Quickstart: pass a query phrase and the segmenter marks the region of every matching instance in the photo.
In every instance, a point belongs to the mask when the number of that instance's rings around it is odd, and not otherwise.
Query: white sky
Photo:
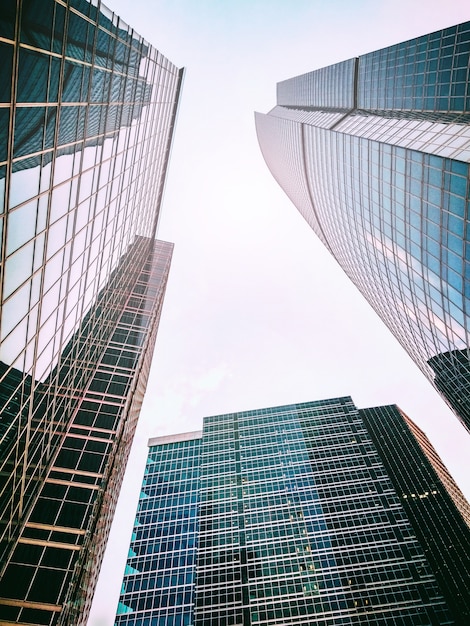
[[[231,0],[107,0],[107,5],[176,65],[187,67],[158,237],[176,244],[148,390],[92,608],[89,626],[112,626],[114,619],[147,452],[148,437],[201,429],[203,416],[351,394],[359,408],[395,402],[425,430],[464,492],[470,498],[469,436],[321,244],[269,173],[257,144],[253,111],[268,112],[275,104],[275,83],[281,80],[470,19],[468,0]]]

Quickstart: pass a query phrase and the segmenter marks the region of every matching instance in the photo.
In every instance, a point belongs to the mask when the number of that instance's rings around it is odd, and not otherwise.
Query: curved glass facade
[[[470,85],[466,71],[470,52],[470,22],[361,57],[345,66],[340,64],[286,81],[278,86],[281,102],[267,115],[256,114],[257,132],[263,155],[274,176],[342,267],[421,369],[442,393],[461,420],[470,428],[470,358],[470,217],[469,210],[470,100],[456,93],[470,94]],[[316,90],[320,87],[335,95],[339,85],[355,85],[351,94],[332,98],[330,109],[319,104]],[[331,79],[331,86],[323,78],[345,72],[346,66],[354,79]],[[305,93],[311,97],[311,104],[306,104]],[[435,95],[445,91],[446,98]],[[313,80],[318,72],[322,80]]]

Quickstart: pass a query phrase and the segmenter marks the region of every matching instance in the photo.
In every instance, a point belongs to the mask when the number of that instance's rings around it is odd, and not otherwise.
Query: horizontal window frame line
[[[80,529],[69,527],[58,526],[51,524],[46,524],[34,522],[28,522],[25,524],[25,528],[29,528],[41,530],[46,530],[50,531],[57,532],[69,533],[79,535],[85,535],[86,533],[85,529]]]
[[[62,612],[63,606],[54,604],[43,603],[31,601],[15,600],[17,599],[0,598],[0,605],[5,606],[10,606],[30,609],[48,611],[55,612],[57,613]]]
[[[63,542],[57,542],[49,540],[44,540],[22,537],[18,540],[18,544],[33,545],[45,547],[49,547],[73,551],[79,551],[84,547],[80,545],[70,544]]]

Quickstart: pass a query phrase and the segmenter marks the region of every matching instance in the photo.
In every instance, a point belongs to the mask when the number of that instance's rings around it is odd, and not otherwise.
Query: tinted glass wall
[[[0,458],[0,619],[39,624],[79,622],[79,613],[88,603],[114,503],[105,503],[108,484],[117,492],[138,413],[137,391],[140,398],[148,369],[173,246],[154,241],[183,73],[98,1],[5,0],[0,11],[1,63],[0,74]],[[102,505],[106,510],[99,544],[92,549],[90,534]],[[33,567],[45,567],[51,582],[46,594]],[[31,566],[21,577],[15,567],[22,562]],[[74,502],[73,513],[61,512],[69,498]],[[67,559],[58,546],[70,544]],[[90,579],[86,584],[79,582],[84,571]],[[23,583],[11,586],[10,581],[19,579]],[[58,554],[57,569],[51,554]],[[51,477],[59,466],[61,476]],[[76,487],[76,481],[93,487]]]

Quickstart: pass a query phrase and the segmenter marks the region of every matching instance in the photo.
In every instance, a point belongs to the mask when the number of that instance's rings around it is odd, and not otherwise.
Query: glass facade
[[[441,587],[427,550],[440,540],[432,534],[423,543],[414,526],[417,517],[407,513],[402,488],[393,482],[399,465],[387,464],[362,411],[358,410],[349,397],[334,399],[204,418],[203,432],[152,440],[116,621],[121,626],[221,626],[288,625],[313,623],[331,626],[361,624],[406,625],[467,624],[453,608],[453,588]],[[448,497],[448,508],[430,510],[423,523],[432,524],[434,515],[440,515],[454,531],[463,533],[453,555],[455,573],[467,562],[458,550],[470,533],[452,499]],[[417,443],[417,458],[402,455],[400,466],[410,470],[426,457]],[[447,490],[430,464],[427,487],[443,492]],[[402,415],[396,407],[382,407],[385,423]],[[460,574],[464,606],[470,596],[465,584],[468,571]],[[186,582],[192,579],[195,564],[196,573],[192,596]],[[165,607],[171,596],[173,604],[171,612]],[[170,565],[175,569],[173,578],[167,570]],[[182,537],[187,519],[192,522]],[[446,556],[439,568],[444,571]],[[193,602],[193,613],[186,603]],[[156,545],[161,553],[154,555]]]
[[[154,241],[183,73],[97,0],[5,0],[1,9],[0,127],[3,134],[0,151],[0,619],[1,623],[48,624],[85,624],[104,547],[148,375],[173,248],[172,244]]]
[[[465,23],[282,82],[278,86],[278,104],[268,115],[256,114],[258,139],[268,167],[309,224],[417,364],[446,399],[463,423],[470,429],[470,356],[470,226],[469,207],[470,117],[470,83],[468,73],[470,54],[470,23]]]
[[[117,613],[116,625],[123,626],[134,624],[150,616],[152,624],[192,625],[194,610],[194,585],[196,569],[196,547],[198,528],[198,502],[201,455],[201,432],[158,438],[149,441],[150,448],[141,491]]]
[[[381,457],[418,539],[423,547],[431,566],[432,571],[451,607],[457,623],[462,625],[470,622],[470,506],[449,473],[426,436],[412,421],[395,406],[386,406],[361,410],[360,415]]]

